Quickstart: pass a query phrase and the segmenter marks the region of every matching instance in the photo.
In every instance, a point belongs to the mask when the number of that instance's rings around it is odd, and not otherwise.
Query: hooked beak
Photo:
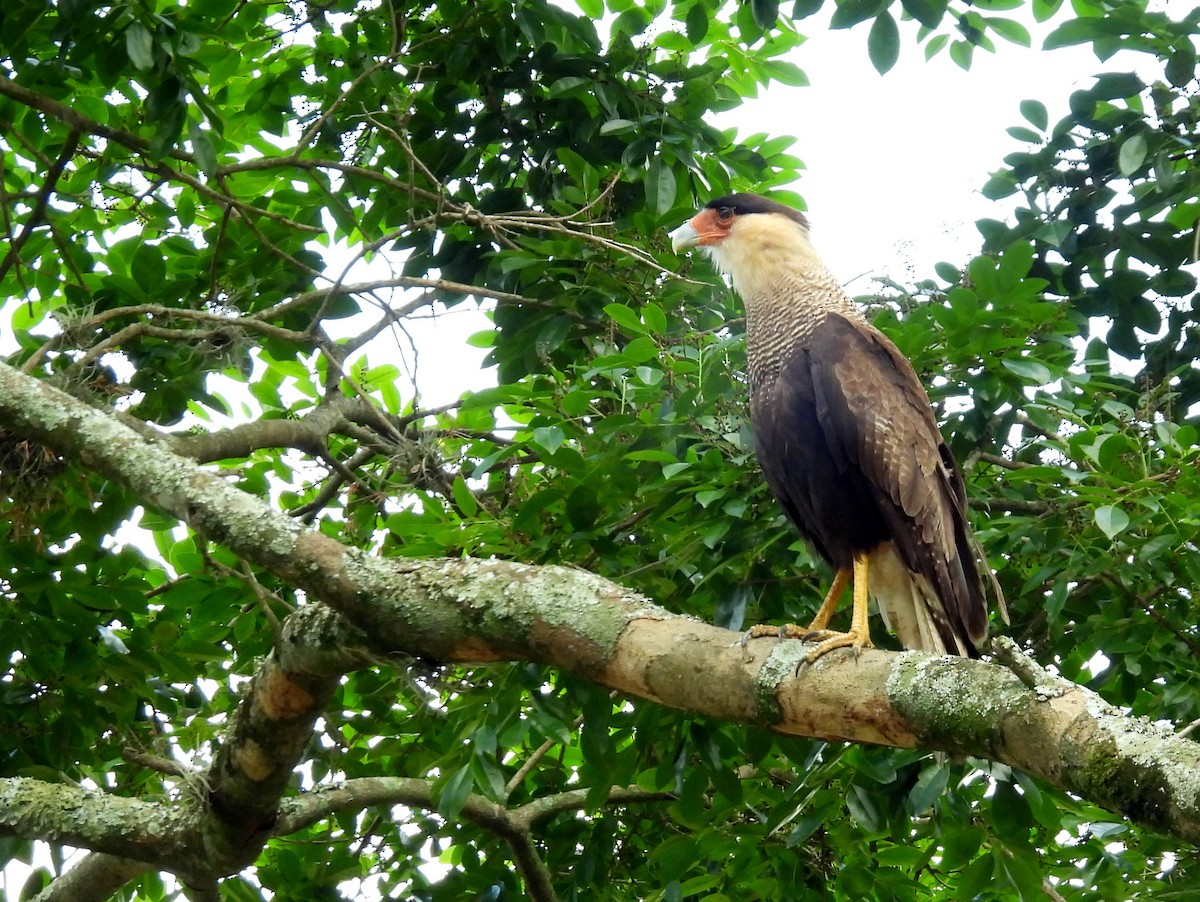
[[[698,246],[701,237],[690,220],[681,225],[670,233],[673,251],[678,253],[684,250]]]

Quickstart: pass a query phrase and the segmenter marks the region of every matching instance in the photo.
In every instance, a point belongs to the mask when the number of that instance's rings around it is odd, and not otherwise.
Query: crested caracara
[[[805,215],[778,202],[750,194],[732,194],[712,201],[671,234],[675,251],[699,246],[730,279],[745,305],[751,412],[758,458],[769,487],[798,531],[835,571],[833,583],[808,631],[787,626],[784,634],[821,640],[806,658],[811,661],[833,648],[870,646],[867,594],[875,599],[885,622],[906,648],[973,656],[987,635],[987,605],[974,540],[967,520],[964,484],[913,367],[890,340],[868,322],[814,252]],[[826,628],[841,595],[852,581],[854,602],[851,629],[844,634]],[[759,626],[750,635],[777,634],[777,629]]]

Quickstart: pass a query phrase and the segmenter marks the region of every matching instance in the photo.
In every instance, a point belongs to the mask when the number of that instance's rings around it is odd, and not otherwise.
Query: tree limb
[[[1166,726],[1129,719],[1088,689],[1051,676],[1031,688],[1004,667],[961,658],[865,650],[860,655],[830,654],[797,673],[807,648],[803,643],[759,640],[742,647],[734,633],[665,612],[645,599],[593,574],[560,566],[534,566],[498,560],[379,559],[311,531],[214,475],[139,436],[110,417],[37,380],[0,365],[0,413],[11,431],[35,440],[131,489],[137,496],[337,610],[369,637],[375,654],[405,653],[444,661],[535,660],[585,677],[609,688],[705,716],[766,727],[784,734],[948,751],[1007,763],[1156,830],[1200,842],[1200,745],[1175,736]]]
[[[554,794],[511,809],[473,793],[468,795],[460,812],[462,818],[504,839],[512,852],[514,862],[525,880],[527,894],[537,902],[551,902],[557,898],[549,873],[542,861],[531,832],[538,822],[561,813],[581,810],[588,802],[589,791],[581,789]],[[339,786],[315,791],[283,802],[274,833],[278,836],[288,835],[342,811],[358,811],[369,807],[400,805],[437,810],[433,781],[407,777],[373,777],[350,780]],[[674,793],[649,791],[634,787],[614,787],[606,800],[609,805],[647,804],[674,800]]]
[[[68,163],[79,147],[80,132],[73,128],[68,134],[58,158],[52,163],[47,172],[45,180],[39,191],[33,207],[20,234],[11,241],[8,252],[0,263],[0,280],[4,277],[12,266],[18,263],[21,249],[30,238],[35,228],[45,220],[45,213],[58,181]]]
[[[110,898],[124,885],[152,869],[151,865],[138,860],[101,853],[93,853],[86,856],[33,897],[29,902],[101,902]]]

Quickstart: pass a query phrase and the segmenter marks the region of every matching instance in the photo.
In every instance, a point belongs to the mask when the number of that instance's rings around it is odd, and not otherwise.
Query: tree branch
[[[308,605],[288,617],[272,654],[261,664],[237,710],[207,776],[205,800],[219,819],[223,841],[234,856],[245,849],[246,863],[252,862],[276,822],[280,799],[312,736],[313,725],[336,691],[340,678],[345,672],[372,663],[363,650],[367,641],[351,624],[324,606]],[[214,871],[197,871],[222,876],[235,869],[214,861]]]
[[[174,838],[188,827],[193,814],[185,809],[114,795],[69,784],[50,783],[30,778],[0,778],[0,835],[10,835],[85,848],[120,858],[132,858],[165,870],[172,870],[177,849]]]
[[[29,902],[102,902],[109,899],[123,886],[152,869],[151,865],[144,862],[102,853],[93,853],[88,855],[64,873],[55,879],[44,889],[32,898]]]
[[[46,209],[59,179],[68,163],[79,147],[80,132],[73,128],[68,134],[58,158],[49,167],[43,184],[39,191],[32,210],[21,233],[11,241],[8,252],[0,263],[0,281],[4,278],[10,268],[19,262],[21,248],[27,243],[35,228],[44,221]]]
[[[568,791],[537,799],[512,810],[474,793],[468,795],[460,813],[463,818],[503,838],[512,850],[514,862],[525,879],[527,892],[535,901],[550,902],[556,898],[550,875],[542,862],[532,835],[532,828],[541,821],[558,814],[580,810],[587,804],[589,790]],[[437,810],[432,780],[400,777],[354,778],[339,786],[320,790],[284,801],[274,831],[277,836],[288,835],[343,811],[359,811],[369,807],[401,805]],[[666,792],[654,792],[632,787],[614,787],[606,801],[611,805],[629,805],[672,801],[676,795]]]
[[[734,633],[668,613],[622,587],[580,570],[489,560],[378,559],[309,530],[203,469],[142,438],[107,415],[0,364],[0,413],[11,431],[41,443],[130,489],[144,500],[339,611],[370,639],[375,654],[405,653],[443,661],[536,660],[622,692],[713,718],[765,726],[779,733],[945,751],[1007,763],[1157,830],[1200,842],[1200,745],[1175,736],[1167,727],[1129,719],[1085,688],[1048,675],[1031,689],[1007,668],[967,659],[865,649],[860,655],[831,654],[796,672],[808,648],[801,642],[754,641],[743,647]]]

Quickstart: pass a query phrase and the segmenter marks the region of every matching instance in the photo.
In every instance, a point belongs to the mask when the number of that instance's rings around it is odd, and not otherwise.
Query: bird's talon
[[[741,640],[743,647],[752,639],[770,637],[780,640],[787,638],[802,638],[804,633],[796,624],[787,624],[778,626],[767,624],[757,624],[744,632]]]
[[[861,633],[853,631],[842,633],[827,631],[821,631],[830,635],[820,641],[817,647],[808,652],[804,659],[803,663],[811,664],[829,652],[839,648],[851,647],[856,661],[863,647],[874,648],[868,633]]]

